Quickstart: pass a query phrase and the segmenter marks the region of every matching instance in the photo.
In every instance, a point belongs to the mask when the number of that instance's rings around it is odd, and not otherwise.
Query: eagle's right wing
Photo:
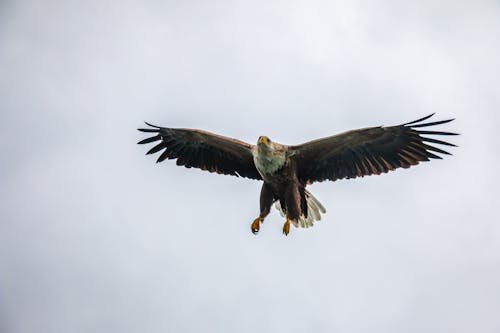
[[[428,137],[422,135],[457,135],[456,133],[422,130],[420,128],[447,123],[454,119],[425,123],[421,123],[434,115],[432,114],[423,118],[397,126],[383,127],[382,126],[353,130],[336,135],[307,142],[303,144],[289,147],[289,151],[297,166],[299,179],[305,183],[309,183],[327,180],[335,181],[336,179],[362,177],[368,175],[385,173],[400,167],[407,168],[420,162],[441,157],[435,153],[450,154],[432,144],[455,146],[454,144]]]
[[[176,165],[183,165],[188,168],[194,167],[221,174],[240,176],[260,180],[261,178],[253,162],[252,145],[236,139],[226,137],[200,130],[192,129],[186,129],[168,128],[156,126],[146,123],[152,128],[137,129],[142,132],[150,132],[156,135],[138,142],[138,144],[144,144],[159,141],[159,143],[146,153],[151,154],[162,151],[156,162],[160,162],[166,159],[176,159]]]

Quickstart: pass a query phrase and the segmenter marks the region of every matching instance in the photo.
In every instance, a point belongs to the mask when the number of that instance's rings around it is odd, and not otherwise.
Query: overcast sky
[[[500,49],[500,3],[496,1],[117,1],[6,1],[0,1],[0,153],[0,329],[1,333],[139,332],[500,332],[500,243],[499,194]],[[453,149],[454,156],[381,176],[311,185],[310,190],[328,208],[323,220],[310,229],[292,229],[288,238],[281,235],[283,220],[274,208],[257,237],[250,233],[250,224],[259,212],[260,182],[177,167],[171,160],[157,165],[154,157],[144,155],[147,148],[135,144],[145,136],[135,130],[144,120],[164,126],[201,128],[254,143],[261,134],[288,145],[358,127],[400,124],[434,112],[439,119],[457,118],[441,128],[463,134],[451,139],[461,147]]]

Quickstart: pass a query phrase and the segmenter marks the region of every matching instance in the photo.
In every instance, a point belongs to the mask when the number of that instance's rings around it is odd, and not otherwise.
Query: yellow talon
[[[290,229],[290,220],[287,219],[283,226],[283,233],[286,237],[289,233]]]
[[[264,219],[261,217],[259,217],[255,219],[251,225],[251,230],[253,234],[257,234],[258,233],[260,228],[260,224]]]

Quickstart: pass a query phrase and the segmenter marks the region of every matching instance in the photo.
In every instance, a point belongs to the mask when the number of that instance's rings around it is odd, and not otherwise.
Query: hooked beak
[[[269,144],[270,141],[268,137],[266,136],[260,136],[258,140],[258,144]]]

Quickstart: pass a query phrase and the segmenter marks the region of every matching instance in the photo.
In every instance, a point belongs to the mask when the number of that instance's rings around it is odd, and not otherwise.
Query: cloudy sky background
[[[500,2],[496,1],[90,1],[4,1],[0,3],[0,108],[3,122],[0,137],[0,331],[6,333],[55,332],[500,332],[500,292],[499,151]],[[157,165],[136,142],[145,137],[135,130],[144,120],[165,126],[202,128],[254,143],[263,133],[278,142],[293,144],[357,127],[399,124],[436,111],[439,119],[458,118],[443,128],[461,133],[452,157],[378,177],[313,185],[310,189],[328,209],[326,217],[311,230],[293,229],[287,238],[281,235],[282,219],[274,210],[256,237],[248,227],[258,213],[260,182],[176,167],[171,160]]]

